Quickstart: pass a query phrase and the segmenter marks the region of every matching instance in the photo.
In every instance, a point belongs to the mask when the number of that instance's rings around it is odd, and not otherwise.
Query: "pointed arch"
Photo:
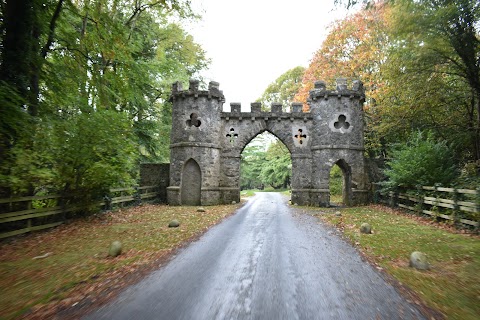
[[[344,205],[349,206],[351,205],[352,201],[352,173],[351,166],[343,159],[339,159],[334,163],[332,167],[336,165],[340,168],[343,174],[342,195],[342,201]]]
[[[192,206],[201,204],[201,196],[202,174],[201,169],[197,162],[191,158],[187,161],[186,161],[182,171],[180,196],[181,198],[181,205],[190,205]]]

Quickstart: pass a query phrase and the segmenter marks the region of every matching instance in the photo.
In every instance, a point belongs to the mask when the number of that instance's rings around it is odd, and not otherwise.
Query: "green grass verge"
[[[0,244],[0,286],[2,290],[0,297],[0,319],[11,319],[20,317],[27,312],[33,313],[36,318],[51,318],[59,305],[71,306],[85,298],[94,299],[98,290],[109,291],[112,287],[121,286],[125,276],[134,273],[141,268],[168,256],[173,250],[201,234],[210,227],[235,211],[241,204],[204,207],[207,212],[197,212],[197,207],[171,207],[163,205],[146,205],[98,215],[87,219],[77,220],[70,224],[63,225],[45,232],[36,233],[8,240]],[[119,239],[123,245],[122,254],[115,258],[108,257],[107,253],[111,242]],[[168,228],[168,223],[173,219],[179,220],[180,228]],[[37,258],[46,254],[45,258]]]
[[[418,218],[381,206],[367,206],[332,210],[328,210],[317,208],[308,210],[318,216],[322,220],[341,229],[346,237],[350,240],[371,260],[400,282],[414,291],[428,306],[441,312],[449,319],[478,319],[480,311],[480,237],[457,233],[447,228],[443,228],[437,224],[431,224],[426,220]],[[432,268],[427,271],[417,271],[409,266],[409,256],[414,251],[420,251],[427,254]],[[365,222],[369,223],[372,227],[373,233],[368,235],[359,233],[360,225]],[[334,213],[341,210],[341,217]]]

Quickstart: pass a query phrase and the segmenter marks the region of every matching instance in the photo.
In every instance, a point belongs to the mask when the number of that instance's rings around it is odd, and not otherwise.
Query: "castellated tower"
[[[325,82],[317,81],[313,90],[310,91],[309,98],[310,111],[313,115],[312,141],[311,151],[313,160],[312,177],[313,190],[317,190],[318,197],[310,199],[313,203],[324,205],[328,203],[329,181],[329,172],[333,165],[337,164],[343,171],[344,180],[343,201],[348,205],[366,202],[368,197],[367,187],[368,187],[367,175],[365,171],[364,152],[364,138],[363,105],[365,98],[363,84],[359,81],[353,81],[352,88],[348,89],[346,79],[337,79],[336,90],[327,90]]]
[[[171,99],[173,103],[172,118],[170,169],[170,185],[167,189],[167,199],[169,204],[176,205],[207,205],[218,204],[220,200],[219,186],[221,141],[220,136],[220,116],[225,100],[223,94],[219,89],[219,84],[210,81],[208,91],[199,90],[199,80],[190,80],[189,89],[184,91],[179,81],[173,85]]]

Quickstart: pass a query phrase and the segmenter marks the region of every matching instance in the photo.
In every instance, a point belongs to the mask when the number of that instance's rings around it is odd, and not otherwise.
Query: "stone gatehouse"
[[[365,167],[364,152],[363,105],[365,98],[363,84],[359,81],[354,81],[349,89],[346,79],[338,79],[336,85],[336,90],[327,90],[325,82],[317,81],[309,96],[309,112],[303,112],[301,103],[292,103],[291,112],[282,112],[281,104],[272,104],[270,113],[262,111],[260,103],[251,103],[251,112],[242,112],[240,103],[231,103],[231,112],[223,112],[224,96],[217,82],[210,82],[207,90],[199,90],[199,82],[191,79],[188,90],[184,90],[179,82],[173,85],[171,99],[173,103],[172,112],[171,151],[170,166],[170,183],[167,189],[167,202],[172,205],[210,205],[236,202],[240,201],[240,168],[241,154],[246,145],[256,136],[264,131],[268,131],[282,141],[290,152],[292,161],[291,202],[299,205],[328,206],[330,201],[329,186],[329,174],[332,167],[336,164],[342,169],[344,178],[343,199],[347,205],[359,204],[367,202],[368,194],[368,180]]]

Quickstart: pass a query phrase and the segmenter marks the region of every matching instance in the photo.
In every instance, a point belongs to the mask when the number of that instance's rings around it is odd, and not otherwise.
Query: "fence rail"
[[[66,213],[85,209],[85,207],[75,206],[64,206],[59,204],[63,198],[59,195],[43,195],[41,196],[34,196],[0,199],[0,204],[7,208],[4,212],[0,213],[0,239],[33,231],[45,229],[57,226],[65,222],[66,217]],[[158,186],[143,186],[139,187],[118,188],[110,189],[110,194],[105,196],[103,201],[99,201],[92,206],[99,208],[110,209],[115,205],[122,205],[128,202],[140,202],[143,200],[157,198],[159,194]],[[21,210],[15,209],[15,204],[24,203]],[[51,201],[50,205],[47,201]]]
[[[466,189],[460,189],[430,186],[420,186],[416,189],[401,189],[394,191],[385,192],[378,188],[378,183],[374,187],[374,196],[375,202],[379,202],[390,205],[392,207],[398,207],[412,211],[418,214],[425,214],[437,218],[448,220],[458,225],[461,224],[479,229],[480,227],[480,188],[476,190]]]

